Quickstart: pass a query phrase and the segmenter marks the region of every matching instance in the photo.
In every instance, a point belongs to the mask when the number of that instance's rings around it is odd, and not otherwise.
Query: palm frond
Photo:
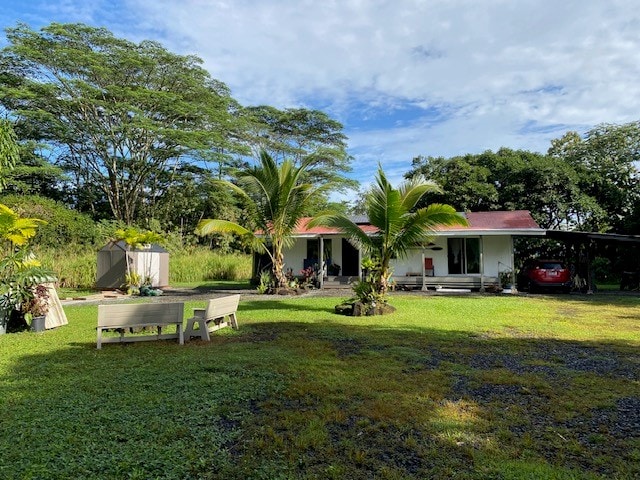
[[[442,190],[436,183],[428,181],[421,181],[417,178],[404,182],[399,188],[400,194],[402,198],[403,208],[407,211],[412,210],[423,196],[428,193],[440,193]]]
[[[211,219],[203,219],[198,224],[196,228],[196,234],[203,236],[215,233],[225,234],[226,233],[231,233],[243,236],[249,234],[253,235],[253,232],[238,224],[227,220]]]
[[[338,229],[357,246],[368,252],[375,248],[375,242],[374,238],[366,233],[355,223],[347,217],[341,214],[337,214],[332,212],[324,212],[314,217],[308,224],[309,227],[322,226],[333,227]]]
[[[456,211],[452,206],[444,204],[435,203],[427,206],[427,207],[417,210],[414,214],[416,217],[416,221],[428,229],[432,229],[438,226],[468,226],[468,222],[466,218]]]

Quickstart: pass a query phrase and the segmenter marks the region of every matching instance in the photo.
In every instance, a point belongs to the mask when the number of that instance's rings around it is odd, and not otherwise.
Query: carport
[[[636,250],[640,250],[640,235],[629,235],[606,233],[571,231],[551,230],[547,230],[545,237],[563,242],[577,254],[578,258],[577,264],[582,264],[586,270],[585,278],[587,283],[587,294],[593,294],[594,288],[592,269],[592,263],[596,249],[599,244],[621,246],[619,245],[629,246]],[[640,266],[629,265],[636,270],[624,273],[636,273],[640,270]],[[633,257],[640,258],[640,251]],[[584,254],[584,258],[579,258]]]

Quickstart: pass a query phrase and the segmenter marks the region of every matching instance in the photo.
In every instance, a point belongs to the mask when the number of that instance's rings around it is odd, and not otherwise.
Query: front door
[[[343,238],[342,241],[342,270],[341,275],[346,276],[358,276],[360,267],[359,262],[359,254],[358,249],[353,246],[348,240]]]

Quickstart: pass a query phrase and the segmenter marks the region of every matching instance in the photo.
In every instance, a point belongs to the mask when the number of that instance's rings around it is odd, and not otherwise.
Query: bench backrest
[[[205,314],[205,318],[209,319],[221,317],[236,312],[239,304],[240,294],[236,294],[209,300],[207,306]]]
[[[184,313],[184,303],[154,303],[150,304],[132,304],[98,305],[98,327],[120,326],[135,325],[158,325],[158,324],[182,322]]]

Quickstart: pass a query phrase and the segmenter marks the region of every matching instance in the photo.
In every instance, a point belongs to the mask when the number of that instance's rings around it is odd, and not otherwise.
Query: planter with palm
[[[439,226],[466,225],[468,221],[450,206],[442,204],[432,204],[424,208],[415,209],[418,202],[426,193],[439,191],[439,187],[434,183],[414,178],[395,188],[389,183],[382,169],[378,168],[375,184],[365,199],[365,208],[370,224],[377,228],[376,234],[367,234],[360,227],[345,215],[327,212],[317,216],[309,226],[324,225],[338,228],[369,257],[363,267],[365,274],[362,280],[353,287],[359,302],[365,305],[364,313],[379,313],[379,305],[388,303],[387,296],[391,274],[390,262],[393,257],[401,258],[406,256],[410,248],[424,241]]]

